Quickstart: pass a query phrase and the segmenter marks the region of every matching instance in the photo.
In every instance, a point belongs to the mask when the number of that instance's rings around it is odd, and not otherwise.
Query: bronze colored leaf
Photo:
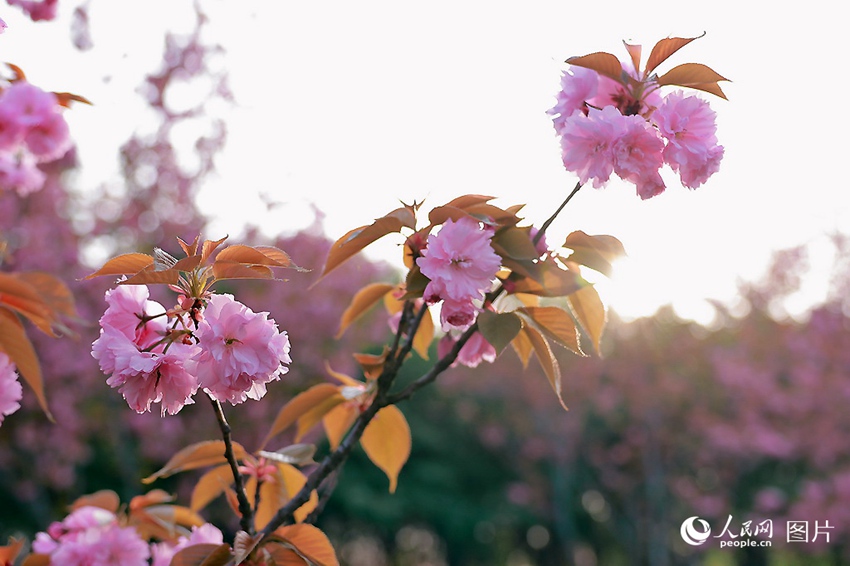
[[[597,292],[593,286],[588,285],[567,297],[569,305],[581,328],[591,341],[597,354],[601,354],[601,339],[607,320],[606,310]]]
[[[364,431],[360,441],[363,448],[370,460],[387,475],[390,483],[389,488],[390,494],[396,490],[398,474],[410,455],[411,447],[411,438],[409,426],[401,411],[393,405],[388,405],[380,410],[369,423]]]
[[[656,43],[650,53],[645,72],[648,77],[657,67],[678,50],[694,40],[704,36],[705,34],[692,38],[665,38]]]
[[[35,292],[40,299],[54,312],[69,317],[76,317],[76,312],[73,295],[65,283],[56,277],[50,274],[42,272],[22,272],[20,273],[15,273],[14,276],[29,285]]]
[[[303,472],[291,465],[282,463],[277,464],[288,501],[298,494],[306,483],[307,479]],[[310,512],[314,510],[318,504],[318,497],[316,491],[313,489],[308,500],[294,512],[294,517],[297,522],[302,522]]]
[[[372,224],[351,230],[333,244],[327,259],[320,279],[354,255],[376,240],[393,232],[399,232],[405,227],[415,230],[415,217],[413,207],[405,206],[375,220]]]
[[[605,52],[596,52],[587,55],[567,58],[566,63],[573,65],[590,69],[619,83],[624,84],[622,64],[615,55]]]
[[[0,308],[0,351],[4,352],[16,366],[17,370],[35,394],[39,403],[49,420],[53,421],[53,417],[48,408],[43,386],[42,376],[39,362],[33,346],[26,334],[22,324],[15,314],[4,308]]]
[[[528,324],[523,327],[523,333],[529,340],[536,356],[559,401],[564,408],[567,409],[562,397],[561,388],[561,378],[559,364],[548,342],[542,333],[532,325]]]
[[[228,544],[224,544],[218,545],[210,543],[201,543],[192,545],[184,548],[176,553],[172,558],[169,566],[224,566],[230,562],[232,558],[230,547]]]
[[[425,312],[418,327],[417,327],[412,346],[414,350],[424,360],[429,360],[429,349],[435,335],[435,325],[430,312]]]
[[[566,260],[586,266],[610,277],[612,274],[612,262],[617,259],[626,255],[622,244],[616,237],[605,235],[589,235],[581,231],[575,231],[568,235],[563,246],[574,251]]]
[[[569,295],[587,284],[577,272],[564,269],[555,262],[553,258],[549,258],[536,264],[534,279],[527,277],[511,278],[512,287],[511,292],[516,293],[525,293],[539,296],[554,297]]]
[[[107,510],[116,514],[120,506],[120,499],[117,493],[111,490],[101,490],[94,493],[79,497],[74,501],[70,507],[71,511],[88,506],[95,507]]]
[[[642,52],[642,45],[630,44],[624,41],[623,42],[625,47],[631,59],[633,67],[635,71],[640,72],[640,64]]]
[[[275,531],[275,535],[287,542],[301,555],[311,563],[317,566],[339,566],[335,552],[327,536],[315,526],[307,524],[297,524],[281,527]]]
[[[524,332],[520,332],[511,343],[512,346],[516,352],[524,368],[527,368],[533,348],[530,340]]]
[[[347,400],[343,393],[347,388],[343,387],[338,389],[336,394],[322,400],[309,409],[298,418],[295,439],[297,442],[314,426],[321,421],[326,414],[335,407]]]
[[[211,469],[203,474],[193,489],[190,502],[190,508],[195,512],[199,511],[224,492],[224,490],[234,482],[233,474],[229,464],[224,464]]]
[[[213,241],[209,240],[204,241],[202,245],[201,256],[201,263],[205,265],[207,261],[215,251],[228,237],[228,235],[218,240]],[[195,255],[194,253],[190,255]]]
[[[0,307],[4,307],[19,313],[28,319],[42,331],[49,335],[54,336],[53,325],[55,318],[52,311],[42,299],[34,286],[14,274],[0,273]]]
[[[335,338],[339,339],[348,327],[388,293],[396,289],[396,285],[384,283],[372,283],[361,289],[356,293],[341,317],[340,326]]]
[[[14,564],[17,557],[24,545],[24,538],[16,539],[13,537],[9,537],[9,545],[0,547],[0,564],[5,565],[10,565]]]
[[[694,87],[694,85],[705,85],[728,80],[707,66],[699,63],[686,63],[677,66],[658,78],[658,85],[663,86],[674,85],[688,87]]]
[[[338,387],[328,383],[321,383],[310,388],[297,395],[284,405],[278,413],[261,447],[265,447],[269,440],[286,429],[293,424],[303,415],[316,405],[328,398],[338,394]]]
[[[331,450],[335,450],[353,424],[360,412],[358,407],[348,403],[344,403],[336,406],[331,410],[325,414],[322,420],[323,426],[331,448]]]
[[[248,265],[266,265],[272,267],[290,267],[292,263],[289,257],[284,251],[274,247],[266,246],[251,247],[245,245],[237,244],[229,246],[218,253],[216,257],[216,261],[221,261],[241,263]]]
[[[242,263],[225,261],[216,259],[212,266],[213,270],[213,274],[217,280],[234,279],[275,279],[275,275],[271,268],[265,265],[247,265]]]
[[[150,255],[139,253],[130,253],[117,256],[107,261],[100,269],[84,278],[85,280],[105,275],[126,275],[138,273],[154,263],[154,258]]]
[[[367,380],[377,379],[382,372],[385,365],[387,355],[389,352],[389,347],[385,345],[382,353],[377,355],[376,354],[354,353],[353,356],[360,366]],[[326,363],[326,367],[329,373],[347,385],[352,386],[363,386],[362,383],[347,376],[334,371]]]
[[[479,330],[484,338],[493,346],[498,354],[502,352],[506,346],[512,342],[520,332],[522,327],[522,323],[519,317],[514,313],[509,312],[505,313],[497,313],[485,310],[480,313],[477,320]]]
[[[192,243],[190,244],[186,242],[181,238],[177,236],[178,243],[186,256],[193,256],[197,254],[197,250],[199,242],[199,236],[196,236]]]
[[[88,99],[82,96],[66,92],[54,92],[53,94],[56,96],[58,104],[66,108],[70,108],[71,102],[78,102],[83,103],[89,105],[94,105]]]
[[[585,356],[580,347],[578,329],[571,315],[559,307],[551,306],[543,307],[526,307],[518,310],[527,315],[546,336],[562,346],[581,356]]]
[[[142,480],[143,483],[148,484],[159,478],[167,477],[176,473],[188,470],[225,463],[225,446],[223,441],[215,440],[196,443],[186,447],[177,452],[160,470]],[[240,444],[233,442],[234,457],[238,460],[243,460],[248,454]]]
[[[136,285],[159,284],[174,285],[178,283],[179,279],[179,271],[171,269],[163,271],[157,271],[154,264],[150,264],[134,275],[125,280],[120,282],[120,284],[129,285]]]

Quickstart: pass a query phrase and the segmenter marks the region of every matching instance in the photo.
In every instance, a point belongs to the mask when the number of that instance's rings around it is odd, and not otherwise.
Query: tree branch
[[[231,428],[226,419],[219,401],[210,397],[211,402],[220,428],[225,446],[225,456],[230,466],[234,478],[235,490],[238,502],[238,508],[241,515],[240,522],[240,528],[249,534],[253,535],[254,531],[253,518],[253,510],[248,500],[245,490],[242,476],[238,469],[238,466],[233,449],[231,434]]]

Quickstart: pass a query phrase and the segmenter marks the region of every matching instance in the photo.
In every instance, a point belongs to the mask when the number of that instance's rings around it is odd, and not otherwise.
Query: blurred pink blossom
[[[166,542],[151,544],[152,561],[151,566],[169,566],[174,555],[181,550],[190,546],[201,544],[223,544],[223,535],[220,530],[210,523],[202,524],[204,525],[192,527],[192,533],[187,537],[182,535],[176,543],[172,543]]]
[[[242,403],[248,398],[258,400],[266,394],[266,383],[277,379],[289,369],[283,365],[292,362],[289,355],[290,347],[287,333],[279,331],[274,320],[268,318],[268,312],[255,313],[228,294],[211,296],[204,311],[204,318],[199,324],[195,333],[201,350],[193,357],[191,367],[201,386],[214,398],[234,404]]]
[[[17,378],[15,366],[10,359],[5,353],[0,352],[0,424],[2,424],[4,417],[12,414],[20,408],[20,402],[22,398],[22,387]]]
[[[64,566],[147,566],[150,550],[147,544],[132,527],[120,527],[114,514],[106,510],[93,507],[81,507],[73,512],[60,523],[53,523],[46,532],[38,533],[33,543],[33,550],[38,553],[50,555],[50,564],[60,564]]]
[[[34,21],[41,21],[52,20],[57,16],[58,0],[7,0],[9,5],[18,6]]]
[[[557,101],[554,107],[546,112],[552,116],[555,129],[559,134],[562,130],[565,120],[575,112],[579,110],[583,112],[587,111],[586,101],[591,100],[596,94],[600,77],[595,71],[581,67],[571,66],[569,70],[563,72],[561,79],[561,90],[557,95]]]

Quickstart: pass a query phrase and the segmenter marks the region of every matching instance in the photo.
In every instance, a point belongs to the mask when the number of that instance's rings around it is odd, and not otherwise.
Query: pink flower
[[[158,347],[163,352],[141,352],[134,348],[124,347],[116,357],[116,372],[106,381],[110,387],[118,388],[130,407],[140,414],[149,411],[151,403],[161,403],[161,415],[169,414],[173,415],[180,411],[184,405],[195,403],[192,398],[198,388],[198,379],[186,369],[186,363],[200,350],[195,346],[174,342],[165,349]]]
[[[219,529],[208,523],[202,524],[204,525],[192,527],[192,533],[187,537],[182,535],[175,544],[166,542],[151,545],[153,560],[151,566],[169,566],[174,555],[181,550],[190,546],[201,544],[215,544],[219,545],[223,543],[223,535]]]
[[[119,285],[115,289],[107,290],[105,296],[108,307],[99,321],[102,328],[111,327],[141,347],[146,348],[164,336],[166,328],[165,316],[166,310],[161,304],[155,301],[149,300],[149,288],[144,285]]]
[[[717,144],[715,114],[706,101],[696,96],[685,96],[682,91],[674,91],[666,96],[664,101],[652,115],[652,120],[662,136],[667,140],[667,145],[663,153],[664,161],[670,165],[673,170],[679,172],[683,184],[690,188],[696,188],[707,180],[718,168],[723,155],[723,148]]]
[[[28,149],[39,162],[51,161],[62,157],[70,148],[72,144],[67,123],[62,115],[57,110],[47,115],[37,124],[31,127],[25,136],[24,140]]]
[[[5,90],[0,98],[0,106],[3,110],[3,117],[13,117],[16,122],[24,128],[28,129],[41,123],[47,118],[56,112],[58,102],[55,94],[44,91],[38,87],[25,81],[17,81]]]
[[[228,294],[211,296],[204,311],[204,316],[195,333],[201,350],[193,357],[192,369],[206,392],[219,401],[227,400],[233,404],[244,402],[248,398],[258,400],[266,394],[266,383],[277,379],[289,370],[283,364],[292,362],[289,355],[290,345],[286,332],[279,332],[275,321],[267,318],[267,312],[255,313]]]
[[[620,177],[635,184],[639,195],[644,199],[660,194],[665,187],[658,170],[663,166],[663,156],[664,144],[657,131],[653,128],[640,116],[626,116],[621,123],[623,131],[613,145],[612,152],[614,172]]]
[[[442,302],[440,313],[441,323],[443,330],[448,330],[451,328],[462,329],[466,329],[474,322],[479,309],[474,304],[472,300],[458,301],[451,299],[446,299]]]
[[[592,179],[594,188],[600,188],[608,181],[614,169],[614,159],[613,152],[614,146],[624,128],[625,117],[614,107],[607,106],[601,110],[591,108],[587,116],[576,112],[566,120],[561,137],[562,159],[566,169],[577,174],[582,185]]]
[[[132,527],[120,527],[114,514],[106,510],[94,507],[83,507],[74,511],[60,523],[53,523],[46,532],[37,533],[32,549],[37,553],[50,555],[50,563],[71,566],[147,566],[150,552],[147,544]]]
[[[25,154],[17,156],[5,151],[0,151],[0,188],[7,188],[14,189],[21,196],[25,196],[40,189],[43,185],[46,178],[45,174],[36,166],[35,161],[31,155]]]
[[[165,309],[158,303],[148,299],[149,292],[146,286],[123,285],[106,292],[106,299],[109,306],[100,320],[101,327],[100,336],[92,345],[92,356],[97,359],[102,372],[112,375],[107,379],[108,386],[119,389],[131,408],[140,413],[149,411],[152,403],[161,403],[161,415],[178,413],[184,405],[193,403],[192,397],[198,389],[198,382],[194,375],[186,370],[185,363],[198,352],[197,346],[164,340],[166,332]]]
[[[56,17],[58,6],[58,0],[8,0],[8,5],[15,5],[19,7],[34,21],[51,20]]]
[[[475,332],[463,346],[459,352],[455,362],[451,365],[461,364],[472,368],[476,367],[483,361],[491,363],[496,359],[497,355],[494,347],[482,336],[480,332]],[[458,341],[450,334],[447,334],[439,341],[437,350],[439,359],[445,357],[451,350]]]
[[[14,413],[20,408],[20,401],[22,398],[22,386],[18,380],[14,363],[10,359],[5,353],[0,352],[0,423],[1,425],[5,417]]]
[[[464,302],[483,298],[485,291],[489,289],[502,261],[490,244],[492,233],[488,230],[482,230],[478,222],[468,217],[463,217],[457,221],[447,220],[438,233],[429,235],[427,246],[422,252],[423,256],[416,259],[422,273],[431,280],[424,291],[425,300],[433,303],[440,299]]]
[[[8,26],[4,20],[0,19],[0,34],[4,33]]]
[[[599,77],[595,71],[581,67],[574,66],[563,72],[561,80],[561,90],[556,97],[557,101],[554,107],[546,112],[553,117],[553,121],[556,132],[561,133],[565,120],[578,110],[583,112],[587,110],[586,102],[596,95]]]

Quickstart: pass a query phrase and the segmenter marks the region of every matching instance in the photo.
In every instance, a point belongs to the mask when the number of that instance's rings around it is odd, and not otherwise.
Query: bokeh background
[[[842,87],[838,18],[825,1],[767,11],[730,2],[672,12],[654,2],[597,7],[569,2],[509,3],[330,3],[124,2],[61,0],[55,21],[33,22],[11,7],[5,10],[4,59],[23,68],[32,82],[46,89],[79,93],[96,103],[66,111],[77,148],[48,168],[45,189],[25,198],[0,189],[0,231],[11,249],[3,268],[55,272],[73,288],[82,320],[76,339],[49,340],[34,333],[57,426],[47,422],[31,394],[0,429],[0,536],[41,531],[77,496],[104,488],[115,489],[125,501],[147,489],[138,482],[183,445],[217,436],[212,416],[199,404],[169,418],[131,413],[88,355],[109,281],[80,281],[98,262],[117,253],[161,247],[176,254],[175,236],[276,244],[312,273],[292,274],[289,282],[229,286],[253,310],[268,310],[293,341],[293,369],[263,402],[229,414],[239,442],[254,448],[279,407],[296,392],[325,378],[324,362],[354,374],[351,352],[378,348],[390,336],[386,318],[377,310],[335,342],[339,317],[353,293],[369,281],[398,279],[399,241],[386,241],[311,288],[332,239],[397,207],[398,199],[437,205],[465,192],[491,194],[507,205],[525,201],[527,221],[540,225],[575,182],[560,166],[557,141],[545,111],[553,104],[563,58],[603,50],[623,55],[621,39],[650,45],[662,37],[707,34],[678,53],[674,62],[702,61],[729,78],[728,101],[713,99],[726,156],[721,172],[693,193],[668,180],[668,193],[642,203],[625,184],[582,191],[551,229],[550,242],[575,229],[617,235],[630,253],[611,281],[598,284],[612,307],[602,358],[562,355],[565,413],[535,361],[524,369],[510,349],[486,368],[456,368],[401,407],[413,429],[414,449],[394,495],[387,494],[386,478],[358,452],[346,466],[322,521],[346,565],[826,565],[850,563],[850,332],[848,328],[850,196],[838,171],[848,144],[834,133],[847,131],[847,114],[834,106]],[[693,548],[678,534],[682,520],[697,515],[719,532],[731,515],[733,533],[745,521],[773,520],[772,548],[720,549],[717,538]],[[786,543],[786,521],[830,522],[829,542]],[[191,476],[156,485],[185,496]],[[408,370],[414,375],[428,364],[417,358]],[[222,505],[210,517],[226,516]]]

